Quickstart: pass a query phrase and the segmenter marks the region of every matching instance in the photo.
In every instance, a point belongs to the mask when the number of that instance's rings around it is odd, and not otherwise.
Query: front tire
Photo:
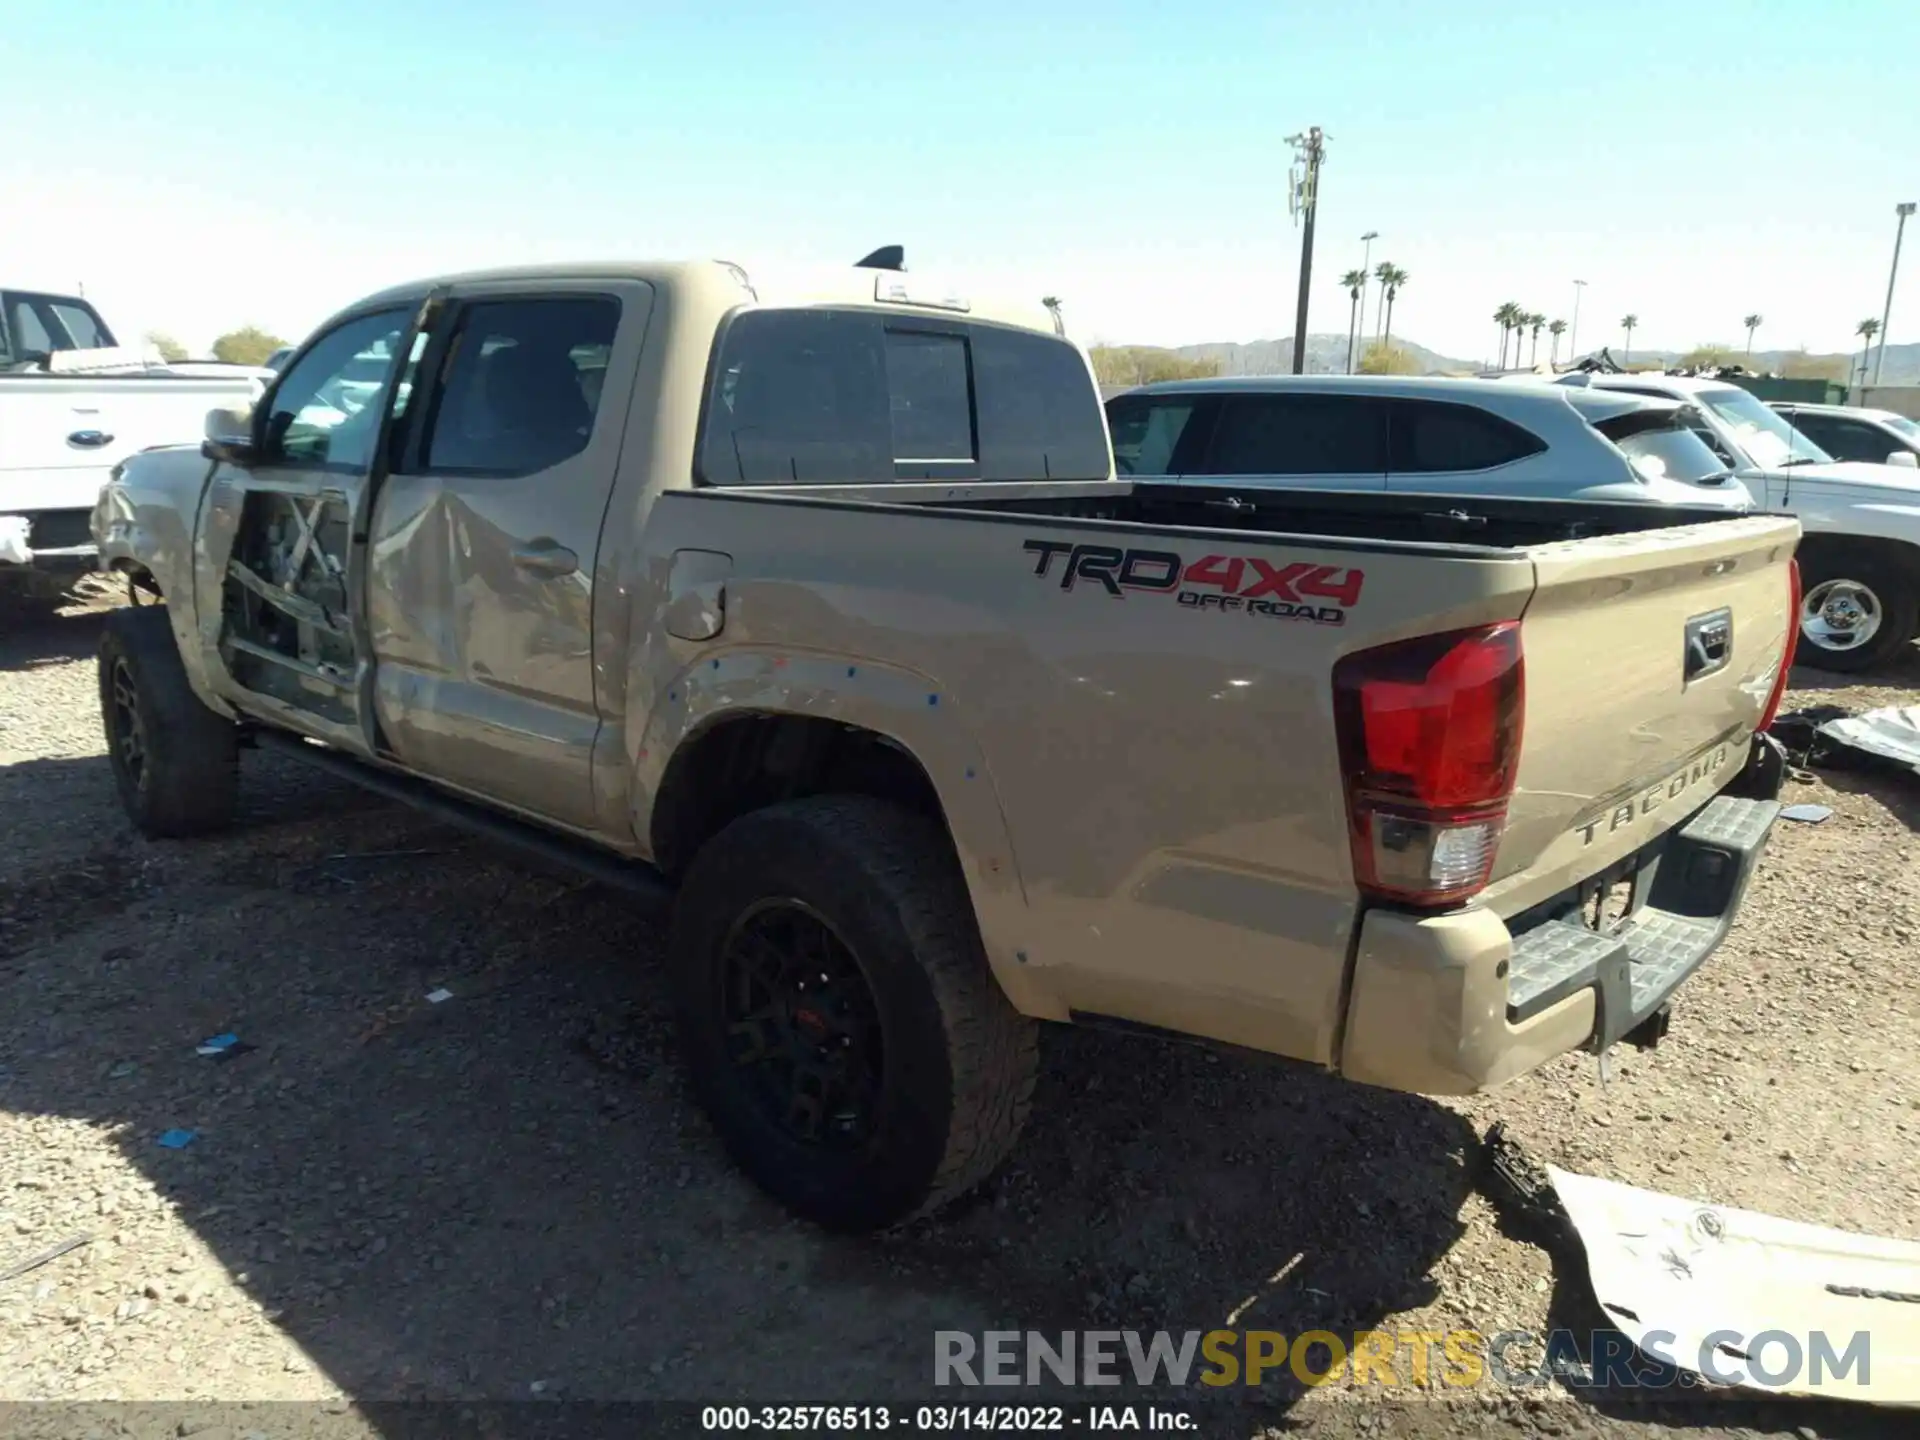
[[[227,828],[235,813],[238,783],[236,726],[203,705],[190,686],[164,605],[118,610],[107,616],[99,651],[99,688],[109,756],[122,804],[137,829],[150,838],[178,838],[205,834]]]
[[[989,971],[964,883],[945,835],[928,820],[884,801],[829,795],[777,805],[738,819],[696,854],[677,899],[669,954],[681,1037],[696,1093],[737,1163],[766,1191],[802,1217],[837,1230],[874,1231],[936,1208],[984,1180],[1012,1150],[1028,1113],[1037,1065],[1036,1024],[1015,1012]]]
[[[1840,673],[1864,673],[1889,661],[1910,643],[1920,622],[1920,586],[1908,568],[1869,550],[1823,552],[1803,560],[1800,664]]]

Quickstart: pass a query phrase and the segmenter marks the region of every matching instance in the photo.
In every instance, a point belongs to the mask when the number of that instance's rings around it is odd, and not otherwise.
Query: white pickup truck
[[[87,524],[102,487],[116,463],[145,448],[191,440],[201,432],[208,408],[250,404],[262,392],[261,371],[242,366],[199,364],[177,367],[151,362],[139,351],[122,348],[96,310],[81,297],[0,288],[0,591],[57,592],[94,566],[95,548]]]
[[[1558,381],[1689,402],[1698,414],[1698,431],[1767,511],[1796,515],[1805,531],[1798,555],[1804,587],[1801,605],[1802,660],[1815,667],[1840,672],[1865,672],[1905,651],[1920,631],[1920,471],[1898,465],[1838,462],[1750,392],[1728,381],[1652,373],[1564,376]]]

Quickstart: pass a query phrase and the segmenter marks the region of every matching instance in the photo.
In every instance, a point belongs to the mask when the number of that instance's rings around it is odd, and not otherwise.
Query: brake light
[[[1524,705],[1524,670],[1519,624],[1508,622],[1390,644],[1345,657],[1336,664],[1333,679],[1337,731],[1346,786],[1353,864],[1363,893],[1408,904],[1434,907],[1456,903],[1483,889],[1491,872],[1517,772]]]
[[[1758,728],[1762,732],[1769,730],[1777,715],[1788,685],[1790,670],[1795,660],[1801,625],[1800,613],[1803,595],[1801,574],[1797,558],[1790,560],[1789,573],[1790,604],[1784,651],[1779,671]]]

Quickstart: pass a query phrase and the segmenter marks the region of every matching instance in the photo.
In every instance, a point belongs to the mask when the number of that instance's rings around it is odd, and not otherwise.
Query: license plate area
[[[1621,932],[1645,904],[1653,867],[1652,859],[1642,851],[1623,859],[1577,886],[1578,903],[1576,913],[1582,925],[1597,934],[1610,936]]]

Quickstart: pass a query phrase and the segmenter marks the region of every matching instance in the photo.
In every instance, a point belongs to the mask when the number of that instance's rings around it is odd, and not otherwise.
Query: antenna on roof
[[[880,247],[856,263],[855,268],[865,268],[901,272],[905,272],[904,257],[904,247],[896,244]]]

